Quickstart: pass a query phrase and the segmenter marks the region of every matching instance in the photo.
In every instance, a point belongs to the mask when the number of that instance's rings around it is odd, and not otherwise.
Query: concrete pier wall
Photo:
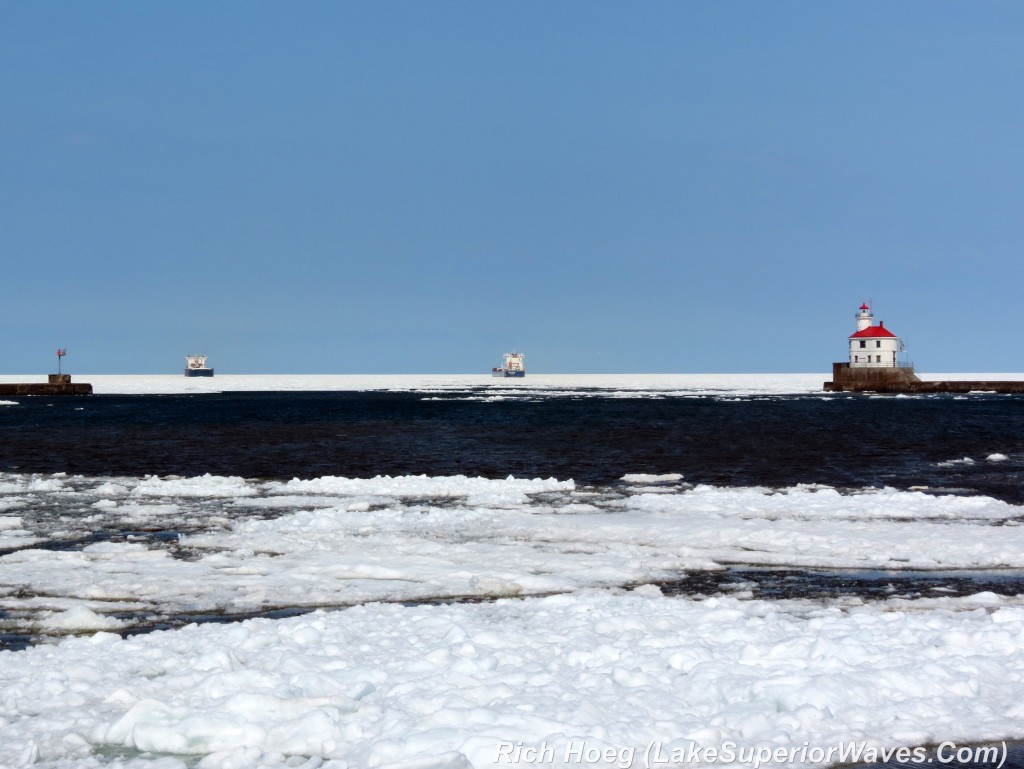
[[[89,395],[93,393],[93,389],[91,383],[72,383],[70,374],[50,374],[46,383],[0,383],[0,396],[56,395]]]
[[[833,379],[824,383],[824,390],[836,392],[919,393],[963,393],[975,391],[1002,393],[1024,393],[1024,381],[923,381],[916,375],[911,367],[855,368],[844,362],[833,364]]]

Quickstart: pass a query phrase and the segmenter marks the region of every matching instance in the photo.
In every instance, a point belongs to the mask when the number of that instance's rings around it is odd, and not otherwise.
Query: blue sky
[[[203,353],[223,373],[486,373],[510,349],[520,349],[534,372],[826,372],[843,357],[858,305],[869,299],[921,371],[1024,371],[1020,296],[1024,237],[1024,58],[1019,54],[1024,5],[1014,2],[538,2],[30,2],[0,2],[0,265],[1,373],[49,372],[58,346],[69,348],[64,370],[94,373],[177,373],[187,353]]]

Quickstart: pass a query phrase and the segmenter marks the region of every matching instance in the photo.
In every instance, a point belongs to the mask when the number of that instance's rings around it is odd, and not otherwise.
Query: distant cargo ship
[[[185,377],[210,377],[214,376],[214,369],[206,366],[207,356],[186,356],[187,363],[184,372]]]
[[[492,376],[497,377],[524,377],[526,372],[523,361],[525,356],[522,353],[513,352],[504,354],[504,365],[500,367],[496,367],[492,368]]]

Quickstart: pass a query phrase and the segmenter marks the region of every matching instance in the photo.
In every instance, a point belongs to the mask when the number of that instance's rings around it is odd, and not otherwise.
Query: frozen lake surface
[[[0,653],[0,766],[89,767],[405,767],[754,765],[801,766],[872,760],[871,749],[1024,738],[1024,498],[1024,429],[1016,396],[881,398],[822,395],[820,375],[714,377],[530,377],[514,387],[482,377],[75,377],[97,386],[93,398],[11,399],[0,408],[0,630],[9,649]]]

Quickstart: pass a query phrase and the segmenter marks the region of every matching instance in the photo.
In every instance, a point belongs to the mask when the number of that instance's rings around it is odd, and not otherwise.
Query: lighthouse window
[[[866,341],[864,340],[860,340],[860,348],[865,348],[866,346]]]
[[[880,348],[881,347],[881,343],[880,341],[876,341],[876,348]]]
[[[876,357],[876,362],[881,362],[881,357],[882,356],[878,355]]]

